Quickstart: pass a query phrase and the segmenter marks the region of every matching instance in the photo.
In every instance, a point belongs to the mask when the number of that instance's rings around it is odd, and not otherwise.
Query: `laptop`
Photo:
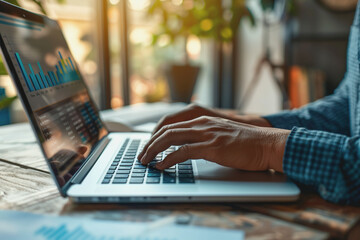
[[[3,59],[16,87],[48,166],[52,176],[62,196],[71,198],[74,202],[95,203],[162,202],[217,202],[240,201],[293,201],[298,199],[300,191],[296,185],[287,179],[285,175],[272,172],[247,172],[221,166],[205,160],[188,160],[161,172],[149,165],[144,167],[136,158],[151,134],[147,133],[112,133],[106,129],[77,65],[68,47],[58,22],[47,17],[35,14],[4,2],[0,0],[0,43]],[[168,154],[177,150],[179,146],[172,146],[154,159],[153,163],[160,161]]]

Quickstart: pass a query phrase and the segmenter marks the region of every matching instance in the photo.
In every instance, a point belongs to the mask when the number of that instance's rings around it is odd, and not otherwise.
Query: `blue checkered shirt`
[[[333,94],[299,109],[282,112],[264,117],[276,128],[291,129],[286,145],[283,160],[283,168],[285,173],[295,181],[304,185],[315,188],[324,199],[335,203],[360,204],[360,40],[360,15],[360,1],[358,6],[350,33],[347,57],[347,70],[343,81]]]

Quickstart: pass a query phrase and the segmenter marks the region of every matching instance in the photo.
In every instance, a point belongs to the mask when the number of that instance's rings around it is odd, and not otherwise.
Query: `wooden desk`
[[[213,204],[109,204],[75,204],[60,196],[52,180],[44,159],[36,142],[33,134],[28,124],[17,124],[0,128],[0,209],[12,209],[45,214],[68,215],[79,215],[91,218],[116,220],[149,222],[156,221],[160,219],[181,224],[187,224],[234,229],[240,229],[246,232],[247,239],[324,239],[333,238],[360,239],[360,208],[332,204],[325,201],[315,194],[302,194],[301,199],[296,203],[266,204],[223,203]]]

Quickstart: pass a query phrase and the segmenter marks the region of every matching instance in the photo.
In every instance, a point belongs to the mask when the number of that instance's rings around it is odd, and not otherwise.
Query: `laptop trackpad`
[[[250,171],[244,171],[222,166],[218,164],[211,162],[203,160],[193,160],[196,162],[198,173],[197,179],[201,180],[216,181],[224,181],[255,182],[286,182],[286,177],[284,174],[267,171],[256,172]]]

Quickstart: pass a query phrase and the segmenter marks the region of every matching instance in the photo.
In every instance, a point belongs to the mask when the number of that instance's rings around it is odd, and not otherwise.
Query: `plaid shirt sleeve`
[[[291,129],[295,126],[299,126],[304,127],[310,130],[319,130],[342,134],[349,136],[350,134],[350,124],[349,103],[347,85],[343,84],[336,90],[334,94],[309,104],[302,108],[289,111],[283,111],[277,114],[269,115],[263,117],[266,119],[276,128]]]
[[[349,101],[345,83],[338,88],[334,94],[302,108],[290,111],[287,111],[265,117],[274,127],[288,129],[292,129],[287,141],[283,161],[283,168],[285,173],[295,181],[302,184],[316,189],[323,198],[329,201],[337,203],[354,204],[360,204],[360,136],[356,136],[350,137],[350,120]]]
[[[296,181],[315,188],[323,198],[331,202],[349,204],[360,204],[360,136],[350,137],[339,134],[320,131],[308,130],[304,128],[294,127],[291,132],[287,140],[283,161],[284,172],[291,178]]]

